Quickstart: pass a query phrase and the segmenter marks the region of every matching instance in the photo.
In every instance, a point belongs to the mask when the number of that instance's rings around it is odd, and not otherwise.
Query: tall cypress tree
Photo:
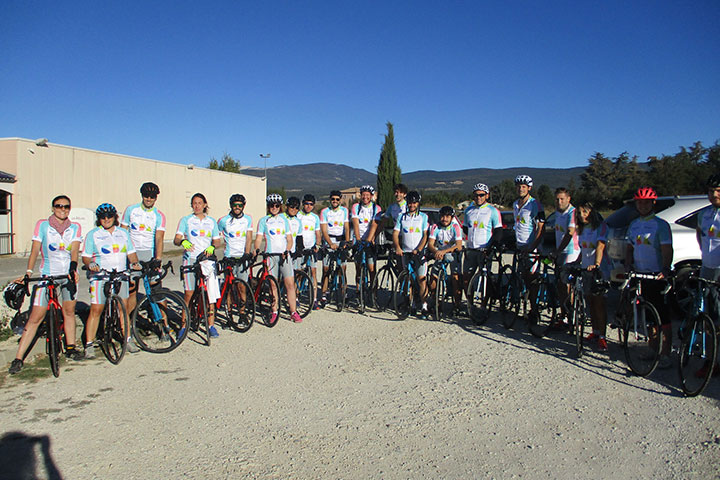
[[[387,208],[390,204],[394,202],[394,185],[401,182],[401,170],[398,164],[394,138],[393,123],[387,122],[387,131],[381,151],[379,162],[377,169],[377,195],[378,202],[383,208]]]

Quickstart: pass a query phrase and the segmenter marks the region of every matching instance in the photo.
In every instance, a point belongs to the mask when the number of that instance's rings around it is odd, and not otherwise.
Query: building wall
[[[228,198],[233,193],[243,193],[247,199],[246,212],[252,216],[254,225],[265,212],[266,181],[262,178],[195,167],[191,169],[183,165],[73,147],[51,144],[47,147],[37,147],[33,141],[22,139],[0,139],[0,170],[16,175],[15,191],[13,199],[13,223],[16,253],[29,252],[33,228],[37,220],[49,217],[51,200],[55,195],[66,194],[71,198],[73,207],[93,209],[102,202],[113,203],[121,213],[126,206],[140,201],[139,186],[146,181],[156,182],[161,190],[156,206],[166,214],[167,224],[166,241],[171,240],[181,217],[191,213],[190,202],[192,194],[202,192],[208,200],[209,214],[217,220],[228,212]]]

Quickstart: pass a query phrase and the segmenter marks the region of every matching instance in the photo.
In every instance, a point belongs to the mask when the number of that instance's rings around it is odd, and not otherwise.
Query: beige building
[[[0,138],[0,230],[0,249],[7,244],[6,250],[0,250],[0,254],[29,252],[33,230],[38,219],[46,218],[51,214],[50,202],[56,195],[65,194],[71,198],[73,210],[71,217],[76,216],[86,230],[86,224],[94,220],[94,209],[101,203],[106,202],[114,204],[121,214],[127,206],[141,201],[139,190],[142,183],[149,181],[155,182],[161,190],[156,206],[166,215],[166,243],[172,240],[181,217],[191,213],[190,202],[192,195],[197,192],[203,193],[208,201],[210,215],[217,220],[229,212],[228,198],[233,193],[243,193],[247,200],[246,212],[252,216],[254,227],[265,212],[266,179],[257,177],[172,163],[18,138]]]

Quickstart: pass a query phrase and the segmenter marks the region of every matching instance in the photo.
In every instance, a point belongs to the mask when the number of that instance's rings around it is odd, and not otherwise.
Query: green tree
[[[490,197],[492,202],[503,207],[510,208],[517,195],[515,186],[513,180],[505,179],[498,184],[490,187]]]
[[[554,193],[552,189],[546,184],[541,184],[538,188],[534,195],[540,202],[544,207],[551,207],[554,203]]]
[[[401,170],[398,164],[394,138],[393,123],[386,122],[387,132],[385,135],[383,144],[377,169],[377,196],[379,204],[386,208],[394,202],[394,186],[401,182]]]
[[[241,165],[240,162],[234,159],[226,152],[224,152],[219,163],[213,156],[208,165],[208,169],[212,169],[236,173],[240,173],[241,169]]]

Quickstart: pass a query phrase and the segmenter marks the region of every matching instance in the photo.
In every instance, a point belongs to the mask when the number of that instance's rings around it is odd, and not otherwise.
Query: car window
[[[701,209],[699,209],[675,221],[676,224],[695,230],[697,228],[698,214]]]

